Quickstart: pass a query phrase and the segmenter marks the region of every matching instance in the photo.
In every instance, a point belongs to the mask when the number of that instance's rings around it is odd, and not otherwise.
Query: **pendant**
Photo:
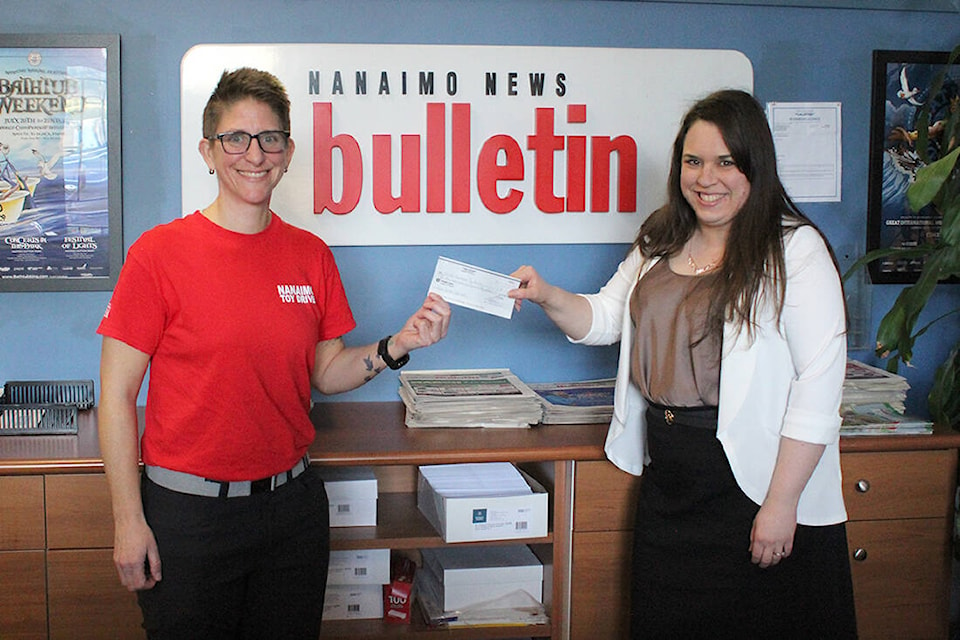
[[[692,252],[688,252],[688,265],[693,269],[694,275],[701,275],[715,268],[717,263],[709,263],[702,267],[698,266],[692,256]]]

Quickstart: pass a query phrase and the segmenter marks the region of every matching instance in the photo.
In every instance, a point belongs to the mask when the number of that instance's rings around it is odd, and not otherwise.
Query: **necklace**
[[[701,275],[712,270],[718,266],[716,262],[709,263],[701,267],[697,264],[692,255],[692,251],[688,251],[688,258],[687,263],[693,270],[695,275]]]

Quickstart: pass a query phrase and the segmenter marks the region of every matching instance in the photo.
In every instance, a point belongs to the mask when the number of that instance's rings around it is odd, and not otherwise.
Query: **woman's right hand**
[[[511,275],[520,280],[520,286],[506,294],[515,300],[515,309],[519,311],[523,300],[528,300],[540,306],[550,319],[568,336],[576,340],[583,338],[590,329],[592,320],[592,310],[586,298],[569,292],[544,280],[532,266],[524,265],[514,271]]]
[[[152,530],[143,518],[132,520],[124,524],[116,523],[115,528],[114,561],[121,583],[130,591],[150,589],[161,579],[161,565],[158,548]]]
[[[532,266],[523,265],[509,275],[520,280],[519,288],[509,291],[507,295],[515,300],[515,309],[519,311],[523,300],[529,300],[534,303],[543,306],[547,301],[549,293],[553,287],[545,280],[539,274]]]

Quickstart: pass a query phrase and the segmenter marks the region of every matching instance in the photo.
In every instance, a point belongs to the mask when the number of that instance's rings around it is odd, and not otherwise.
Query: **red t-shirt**
[[[356,327],[331,250],[321,239],[274,216],[264,232],[248,235],[225,230],[197,212],[146,232],[133,244],[97,333],[120,340],[152,357],[141,452],[145,463],[224,481],[249,480],[270,476],[293,466],[314,439],[314,428],[308,416],[311,394],[311,375],[317,342],[341,336]]]

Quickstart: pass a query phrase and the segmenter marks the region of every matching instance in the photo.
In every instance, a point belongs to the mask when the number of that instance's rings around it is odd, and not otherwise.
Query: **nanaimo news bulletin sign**
[[[643,218],[663,202],[673,139],[683,115],[694,101],[719,87],[752,90],[752,66],[742,53],[730,50],[579,48],[569,47],[315,44],[258,44],[254,45],[196,45],[184,55],[181,72],[181,154],[184,215],[207,205],[217,196],[216,176],[210,176],[198,150],[204,105],[223,71],[249,66],[272,72],[285,84],[291,99],[291,136],[297,146],[289,170],[274,193],[271,208],[285,220],[320,235],[329,245],[412,245],[630,243]]]

